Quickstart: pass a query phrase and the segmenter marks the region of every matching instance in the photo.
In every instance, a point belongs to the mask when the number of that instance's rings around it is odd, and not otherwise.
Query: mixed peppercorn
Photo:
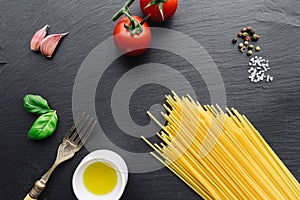
[[[238,45],[239,49],[241,53],[244,53],[247,48],[247,55],[250,56],[253,54],[254,45],[250,45],[250,42],[253,41],[258,41],[260,38],[260,36],[256,34],[256,31],[250,26],[246,27],[248,28],[242,28],[240,32],[237,33],[237,37],[242,38],[244,41]],[[233,38],[232,42],[233,44],[237,43],[238,39],[237,38]],[[255,51],[259,51],[262,49],[258,46],[256,46],[255,49]]]
[[[251,57],[249,64],[250,68],[248,71],[249,75],[250,74],[248,78],[251,82],[256,83],[264,81],[269,82],[273,81],[274,77],[267,73],[269,73],[270,68],[269,64],[269,60],[267,60],[259,56],[253,56],[255,57]],[[241,37],[242,41],[238,43],[238,47],[241,53],[243,53],[246,51],[248,56],[252,56],[254,52],[258,52],[262,49],[261,48],[260,46],[255,46],[250,42],[255,42],[259,40],[261,38],[251,26],[246,27],[248,28],[242,28],[240,32],[237,33],[237,39],[236,37],[232,39],[232,44],[236,44]]]

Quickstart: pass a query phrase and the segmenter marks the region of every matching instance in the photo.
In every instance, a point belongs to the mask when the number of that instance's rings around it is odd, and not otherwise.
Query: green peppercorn
[[[248,48],[250,50],[254,49],[254,45],[249,45]]]
[[[258,51],[262,50],[261,49],[260,46],[256,46],[255,50]]]
[[[233,37],[232,42],[234,45],[237,41],[237,39],[235,38],[234,39]]]
[[[256,34],[255,33],[252,37],[252,39],[256,41],[260,39],[260,36]]]
[[[253,54],[252,50],[248,50],[247,55],[250,56]]]
[[[247,37],[248,35],[248,33],[247,32],[243,32],[243,37]]]
[[[245,33],[243,32],[247,32],[247,28],[243,28],[242,27],[241,32]]]

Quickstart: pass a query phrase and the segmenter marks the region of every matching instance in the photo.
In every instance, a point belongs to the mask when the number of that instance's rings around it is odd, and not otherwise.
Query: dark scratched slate
[[[48,169],[55,157],[57,148],[66,131],[72,123],[72,91],[75,78],[80,65],[93,48],[112,35],[114,24],[110,20],[114,12],[119,9],[124,0],[105,1],[93,0],[88,1],[74,0],[23,1],[9,0],[1,0],[0,13],[0,62],[0,106],[1,110],[0,121],[1,139],[0,196],[10,199],[22,199],[39,177]],[[181,0],[175,16],[169,21],[162,24],[150,23],[151,26],[159,26],[172,29],[188,35],[203,46],[213,59],[222,75],[226,91],[227,106],[238,108],[242,114],[246,114],[274,150],[296,177],[300,181],[300,107],[299,103],[300,95],[299,38],[300,34],[300,3],[296,0],[257,0],[247,1],[191,0],[187,1]],[[130,58],[122,57],[112,64],[120,70],[106,72],[106,87],[98,86],[96,96],[96,109],[107,130],[115,128],[104,105],[108,105],[109,99],[106,95],[112,92],[110,84],[125,71],[124,68],[147,62],[152,58],[167,65],[177,67],[187,75],[196,92],[200,102],[209,103],[209,96],[205,83],[199,76],[193,74],[192,69],[185,60],[168,52],[158,52],[151,50],[137,61]],[[190,200],[201,198],[165,168],[153,172],[129,175],[129,181],[122,200],[137,199],[151,200],[155,199]],[[239,53],[236,47],[231,44],[231,40],[242,26],[252,25],[262,37],[258,43],[262,48],[261,55],[270,60],[271,72],[275,80],[271,83],[251,84],[247,78],[248,57]],[[35,118],[24,110],[22,104],[22,97],[30,92],[43,95],[58,112],[60,119],[58,128],[55,134],[44,141],[36,142],[27,140],[26,134]],[[58,168],[53,175],[40,199],[55,200],[76,199],[71,186],[72,175],[79,162],[89,152],[84,148],[75,157]],[[62,41],[53,59],[47,59],[39,54],[30,51],[29,44],[32,34],[46,24],[50,25],[49,33],[70,32]],[[138,124],[145,125],[150,121],[144,114],[149,107],[146,100],[148,96],[168,92],[166,88],[160,87],[155,90],[152,86],[145,86],[135,93],[130,103],[130,109],[133,120]],[[148,152],[149,148],[137,140],[124,137],[117,132],[110,136],[115,143],[125,149],[134,152]],[[142,15],[137,1],[132,7],[132,13]],[[163,97],[159,99],[152,99],[148,102],[156,100],[163,102]]]

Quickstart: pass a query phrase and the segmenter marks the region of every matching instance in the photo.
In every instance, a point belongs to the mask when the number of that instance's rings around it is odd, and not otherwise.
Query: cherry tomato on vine
[[[147,16],[150,14],[149,18],[151,21],[160,22],[167,20],[172,17],[175,13],[177,9],[178,5],[178,0],[140,0],[140,7],[146,17]]]
[[[123,17],[116,25],[113,32],[114,36],[114,42],[116,47],[122,52],[128,54],[126,55],[134,56],[139,55],[145,52],[149,46],[151,42],[151,31],[147,23],[141,18],[137,16],[132,16],[132,19],[134,19],[136,27],[132,27],[132,23],[131,23],[129,18],[127,17]]]

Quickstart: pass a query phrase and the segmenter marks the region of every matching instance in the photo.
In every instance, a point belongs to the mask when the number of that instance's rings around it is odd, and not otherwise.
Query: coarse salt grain
[[[270,70],[269,64],[269,60],[264,59],[261,57],[256,56],[251,58],[249,64],[250,68],[248,71],[250,75],[249,78],[251,82],[257,83],[262,81],[266,79],[266,82],[270,82],[273,81],[273,77],[270,75],[265,73],[269,70]]]

